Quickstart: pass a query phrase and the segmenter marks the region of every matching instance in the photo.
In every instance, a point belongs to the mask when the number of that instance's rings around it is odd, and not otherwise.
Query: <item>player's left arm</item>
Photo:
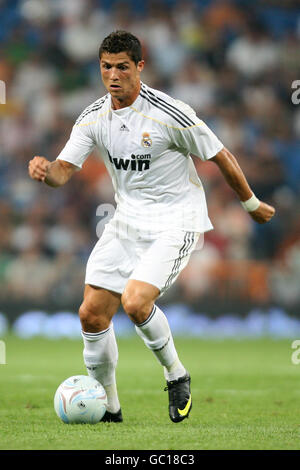
[[[275,214],[275,208],[257,199],[250,187],[244,174],[236,159],[229,150],[225,147],[209,160],[214,162],[219,168],[229,185],[236,193],[245,210],[247,210],[252,219],[261,224],[268,222]]]

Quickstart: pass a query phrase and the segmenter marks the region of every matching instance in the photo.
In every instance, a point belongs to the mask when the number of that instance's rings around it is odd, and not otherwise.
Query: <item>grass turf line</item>
[[[151,352],[147,350],[139,338],[119,339],[119,362],[117,372],[119,394],[124,418],[123,424],[103,423],[92,425],[66,425],[57,418],[53,408],[53,398],[57,387],[67,377],[78,374],[86,374],[82,358],[82,341],[40,339],[22,340],[9,335],[5,339],[7,365],[0,365],[0,449],[76,449],[129,450],[259,449],[300,449],[299,382],[300,367],[291,363],[291,340],[273,340],[267,339],[238,341],[234,340],[212,341],[179,338],[175,340],[180,357],[192,376],[193,408],[189,418],[181,423],[172,423],[168,416],[168,399],[161,367]]]

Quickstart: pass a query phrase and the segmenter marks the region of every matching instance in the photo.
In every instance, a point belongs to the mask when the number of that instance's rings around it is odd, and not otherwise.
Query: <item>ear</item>
[[[143,68],[144,68],[145,62],[146,61],[142,60],[138,62],[137,66],[137,70],[140,72],[142,72]]]

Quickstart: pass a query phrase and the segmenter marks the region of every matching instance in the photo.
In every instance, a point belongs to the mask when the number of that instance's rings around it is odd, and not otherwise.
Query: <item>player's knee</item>
[[[122,296],[122,302],[123,308],[126,313],[133,322],[137,324],[142,323],[149,314],[151,310],[151,306],[145,300],[142,296],[137,295],[135,296]]]
[[[83,331],[100,331],[105,328],[106,328],[106,324],[103,325],[103,320],[99,314],[99,310],[98,312],[93,305],[86,301],[84,301],[81,305],[79,309],[79,316],[81,324]]]

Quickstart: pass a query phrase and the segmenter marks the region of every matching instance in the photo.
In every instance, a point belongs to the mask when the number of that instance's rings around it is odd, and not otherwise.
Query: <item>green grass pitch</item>
[[[124,419],[123,424],[99,423],[95,425],[66,425],[57,418],[53,408],[53,397],[59,383],[69,376],[86,373],[82,358],[82,342],[69,340],[48,340],[40,338],[23,340],[8,335],[4,340],[6,345],[6,365],[0,364],[0,449],[43,449],[161,450],[228,449],[300,449],[300,417],[299,410],[300,388],[299,383],[300,367],[291,363],[291,340],[273,340],[269,339],[204,341],[199,339],[176,338],[176,344],[180,357],[190,372],[192,379],[193,408],[189,418],[181,423],[172,423],[169,419],[167,393],[163,391],[165,384],[161,367],[139,338],[119,339],[119,363],[117,371],[119,393]]]

